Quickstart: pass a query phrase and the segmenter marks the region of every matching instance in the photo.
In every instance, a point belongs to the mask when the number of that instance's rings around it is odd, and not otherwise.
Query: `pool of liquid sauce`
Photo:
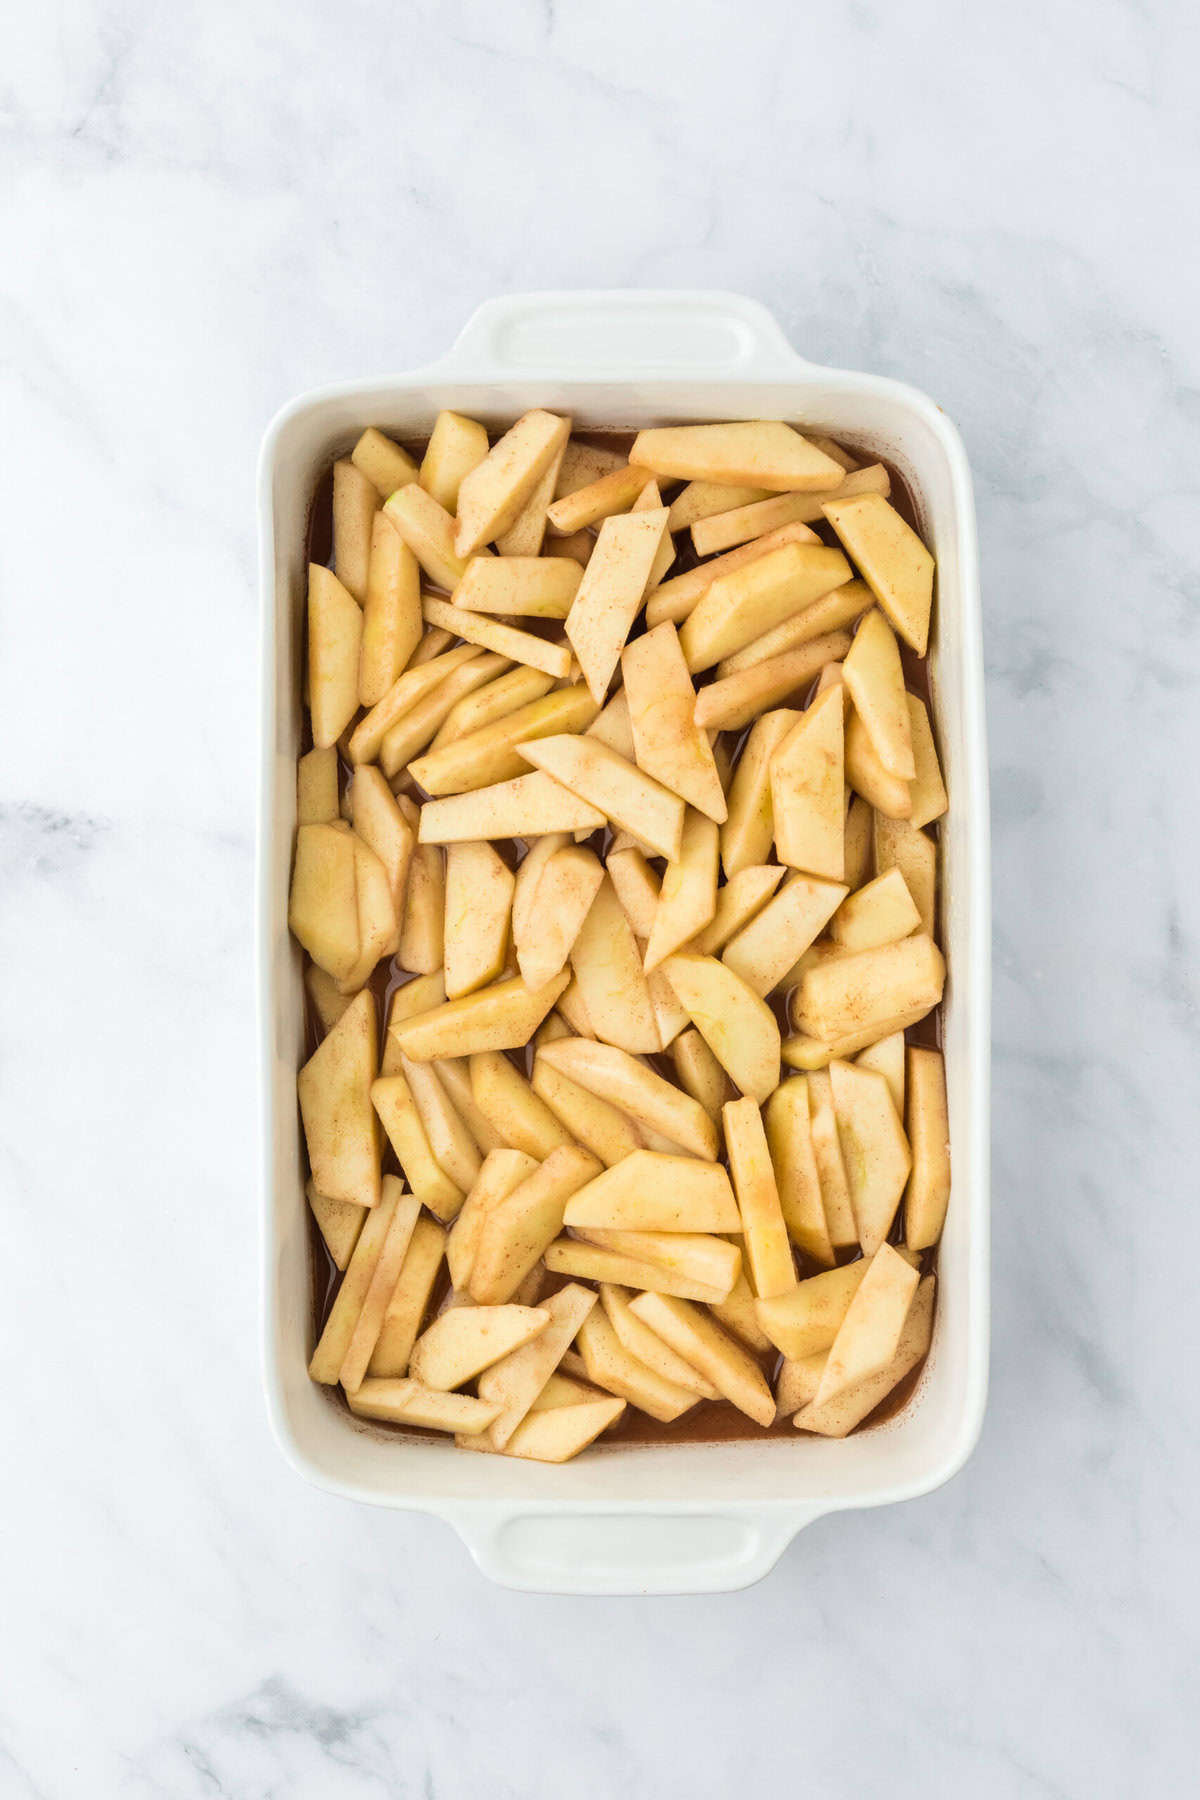
[[[616,1425],[603,1435],[602,1445],[724,1442],[797,1436],[789,1416],[764,1429],[726,1402],[701,1401],[674,1423],[660,1423],[630,1404]],[[306,1207],[311,1251],[312,1287],[312,1344],[316,1343],[342,1280],[311,1213]],[[307,523],[307,561],[329,566],[332,555],[332,462],[315,483]],[[894,1417],[905,1407],[920,1381],[923,1363],[902,1379],[855,1431],[861,1432]],[[854,449],[859,462],[884,461],[891,482],[890,503],[915,530],[918,525],[917,507],[909,486],[895,466],[868,450]],[[369,984],[376,997],[381,1026],[392,993],[414,977],[392,961],[378,965]],[[929,663],[905,644],[899,644],[907,688],[930,705]],[[909,1045],[942,1048],[942,1006],[904,1033]],[[578,431],[573,439],[626,453],[634,438],[630,432]],[[668,574],[676,576],[699,563],[687,531],[676,536],[677,556]],[[444,1262],[430,1298],[427,1319],[435,1317],[449,1294],[449,1276]],[[314,1009],[306,1002],[307,1053],[315,1050],[322,1034]],[[403,1436],[437,1438],[445,1435],[374,1421],[371,1427]],[[772,1386],[782,1358],[773,1352],[756,1357]],[[777,994],[770,1000],[785,1036],[788,1031],[787,994]],[[403,1173],[392,1148],[385,1142],[383,1173]],[[670,1079],[675,1073],[670,1057],[667,1053],[647,1059]],[[532,1049],[508,1053],[524,1074],[528,1076]],[[419,462],[427,440],[400,439],[404,448]],[[606,829],[589,840],[602,859],[612,834]],[[796,1252],[800,1277],[819,1272],[819,1266]],[[726,734],[735,763],[747,732]],[[903,1242],[902,1207],[889,1235],[893,1244]],[[815,680],[787,703],[805,705],[816,685]],[[936,1250],[923,1253],[921,1275],[936,1267]],[[828,524],[812,527],[829,544],[838,542]],[[565,1278],[549,1276],[542,1297],[562,1285]],[[941,939],[941,884],[939,880],[936,937]],[[519,862],[525,845],[512,846],[513,862]],[[330,1390],[349,1414],[341,1388]],[[343,792],[351,772],[348,763],[341,770]],[[839,1256],[840,1262],[852,1261],[858,1252],[848,1251]],[[668,499],[682,484],[665,484]],[[939,826],[926,827],[936,841]],[[509,846],[497,845],[503,855]]]

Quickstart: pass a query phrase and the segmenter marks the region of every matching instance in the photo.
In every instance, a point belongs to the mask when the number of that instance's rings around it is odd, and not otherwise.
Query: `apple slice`
[[[410,1378],[392,1379],[371,1378],[363,1382],[356,1392],[347,1396],[351,1410],[359,1417],[459,1434],[482,1432],[497,1416],[499,1407],[474,1396],[431,1389]]]
[[[876,871],[881,874],[894,867],[899,868],[920,915],[923,932],[932,937],[935,928],[937,861],[937,846],[924,831],[914,828],[909,821],[892,819],[875,815],[873,822],[873,852]]]
[[[489,1449],[504,1450],[512,1436],[534,1406],[568,1348],[595,1307],[596,1294],[574,1283],[564,1286],[540,1305],[549,1322],[537,1336],[485,1370],[478,1381],[479,1398],[500,1404],[502,1410],[488,1431]]]
[[[927,1012],[941,1000],[945,977],[945,961],[935,943],[923,933],[916,933],[898,942],[829,959],[807,970],[792,997],[792,1021],[799,1029],[825,1041],[847,1036],[921,1007]]]
[[[404,912],[401,919],[397,960],[401,968],[419,975],[430,974],[442,968],[444,952],[445,873],[443,853],[438,846],[417,844],[410,861]]]
[[[394,1199],[391,1221],[360,1310],[344,1352],[338,1378],[348,1396],[360,1386],[381,1331],[385,1313],[400,1274],[420,1211],[420,1204],[415,1195],[403,1191],[403,1185],[395,1175],[384,1177],[384,1200]]]
[[[761,487],[703,481],[694,481],[682,488],[671,504],[669,515],[669,528],[673,533],[691,528],[699,521],[772,498],[770,490]]]
[[[724,1135],[752,1283],[758,1298],[783,1294],[796,1284],[796,1271],[761,1113],[755,1100],[745,1098],[727,1103],[723,1110]]]
[[[518,1149],[504,1147],[489,1152],[482,1163],[478,1176],[453,1222],[446,1240],[445,1251],[453,1289],[461,1293],[467,1290],[483,1221],[488,1211],[537,1170],[538,1160]]]
[[[920,915],[898,868],[891,868],[846,898],[832,919],[830,931],[834,941],[849,951],[867,950],[898,941],[919,930],[921,925]]]
[[[844,832],[844,881],[852,892],[863,886],[870,877],[873,858],[873,810],[860,796],[853,795],[847,810]]]
[[[688,942],[711,921],[715,912],[719,853],[719,825],[703,814],[689,807],[686,814],[679,857],[669,861],[664,874],[644,960],[647,974]]]
[[[300,758],[297,765],[297,826],[329,823],[339,818],[338,759],[336,748],[313,748]]]
[[[486,458],[489,448],[487,429],[479,422],[450,410],[443,410],[437,415],[418,474],[421,485],[449,515],[456,511],[460,486],[464,478]]]
[[[848,631],[833,632],[713,682],[698,692],[695,719],[706,730],[741,730],[763,712],[798,694],[831,662],[836,662],[849,648],[852,640]]]
[[[543,834],[532,841],[517,866],[512,913],[512,924],[514,943],[527,939],[530,933],[533,902],[541,875],[547,863],[557,850],[567,847],[571,841],[570,832],[563,831]]]
[[[366,599],[372,534],[372,523],[379,504],[379,495],[374,485],[351,459],[336,460],[333,469],[332,517],[333,564],[338,580],[361,607]]]
[[[753,724],[734,773],[729,792],[729,815],[721,830],[721,857],[726,876],[730,881],[743,869],[767,864],[773,842],[774,830],[770,781],[770,761],[774,752],[803,714],[789,709],[767,712]]]
[[[633,931],[638,938],[648,939],[653,929],[661,888],[660,878],[649,865],[643,851],[632,845],[622,848],[610,848],[606,863],[607,871]]]
[[[542,1100],[572,1137],[593,1153],[605,1166],[615,1166],[642,1147],[642,1140],[632,1121],[622,1112],[568,1077],[548,1062],[540,1051],[535,1058],[531,1083],[534,1093]]]
[[[843,665],[844,678],[857,712],[867,731],[876,754],[889,775],[907,782],[914,778],[916,769],[903,671],[896,637],[883,613],[875,607],[863,618]]]
[[[729,967],[713,958],[677,952],[662,967],[687,1014],[740,1091],[763,1103],[778,1083],[780,1067],[780,1033],[771,1009]]]
[[[549,522],[555,532],[569,535],[620,514],[628,513],[651,479],[645,470],[621,464],[613,468],[602,470],[594,479],[559,496],[548,509]]]
[[[543,1161],[556,1147],[573,1142],[571,1134],[546,1104],[540,1099],[508,1057],[501,1052],[481,1052],[470,1058],[471,1085],[476,1104],[508,1143]]]
[[[694,1389],[680,1385],[641,1361],[622,1344],[605,1313],[594,1309],[582,1324],[577,1338],[590,1381],[626,1400],[660,1422],[672,1422],[696,1404],[699,1398]]]
[[[740,1214],[726,1172],[720,1165],[682,1156],[639,1150],[617,1165],[602,1172],[570,1199],[563,1220],[568,1227],[587,1227],[621,1231],[711,1233],[735,1232],[740,1229]]]
[[[428,757],[511,716],[547,695],[555,685],[554,679],[540,671],[519,665],[454,703],[431,742]],[[522,762],[520,768],[511,768],[510,773],[522,773],[525,766]]]
[[[306,970],[304,978],[307,993],[320,1025],[322,1035],[326,1034],[342,1016],[355,996],[341,994],[336,981],[313,962]]]
[[[464,644],[419,663],[414,659],[383,696],[357,724],[349,740],[347,751],[349,761],[355,764],[378,761],[384,740],[392,728],[451,673],[464,664],[478,659],[480,654],[476,647]]]
[[[343,1361],[385,1245],[403,1191],[401,1182],[393,1180],[366,1218],[309,1364],[308,1372],[311,1379],[323,1385],[337,1385]]]
[[[454,546],[457,557],[467,557],[507,532],[514,524],[530,494],[553,460],[560,457],[570,433],[570,420],[538,408],[526,413],[493,445],[487,456],[464,476],[459,486]]]
[[[912,1166],[911,1153],[884,1076],[843,1061],[833,1061],[829,1069],[840,1144],[860,1243],[866,1255],[872,1255],[887,1238]]]
[[[761,1425],[770,1426],[775,1419],[775,1402],[771,1390],[753,1357],[722,1330],[713,1318],[688,1302],[659,1294],[643,1293],[630,1303],[634,1314],[713,1384],[733,1404]]]
[[[553,499],[566,443],[566,439],[529,492],[513,524],[496,539],[497,548],[503,558],[536,557],[540,554],[548,526],[548,508]]]
[[[404,669],[421,638],[423,629],[419,588],[419,568],[414,556],[384,512],[373,514],[358,674],[358,696],[361,704],[368,708],[381,700]]]
[[[518,976],[436,1007],[393,1028],[392,1035],[401,1050],[415,1062],[465,1055],[478,1051],[522,1048],[564,991],[568,980],[565,971],[538,990],[529,990]]]
[[[740,868],[718,891],[712,920],[696,938],[690,947],[698,954],[717,955],[754,919],[770,899],[783,876],[785,870],[779,865],[759,864]]]
[[[817,1407],[887,1369],[895,1359],[903,1327],[919,1282],[918,1272],[885,1241],[875,1251],[831,1346],[813,1405]]]
[[[859,493],[880,493],[887,496],[890,491],[889,474],[883,465],[876,464],[846,474],[838,487],[817,492],[793,492],[764,498],[703,517],[692,524],[693,547],[698,555],[704,556],[730,548],[791,523],[810,525],[823,522],[823,505],[827,500],[846,498]]]
[[[949,804],[927,709],[923,701],[913,694],[906,694],[916,775],[910,784],[911,811],[909,821],[913,827],[919,828],[943,816]]]
[[[387,1306],[382,1326],[368,1365],[368,1377],[395,1378],[405,1375],[412,1348],[424,1319],[444,1255],[446,1234],[442,1226],[423,1212],[416,1221],[399,1277]]]
[[[647,584],[663,539],[667,514],[661,509],[627,514],[606,518],[566,620],[565,631],[595,700],[602,705],[630,629],[642,606]]]
[[[540,771],[450,797],[428,801],[421,809],[419,836],[422,843],[446,843],[506,837],[535,837],[542,833],[600,829],[606,821],[603,813],[556,780]]]
[[[560,555],[534,555],[473,558],[452,596],[452,603],[459,611],[544,618],[561,621],[566,618],[582,577],[578,562]]]
[[[931,1274],[921,1281],[906,1317],[895,1355],[886,1369],[848,1389],[818,1407],[810,1403],[797,1412],[793,1420],[795,1427],[830,1437],[844,1437],[866,1418],[886,1397],[927,1355],[931,1339],[934,1311],[935,1279]]]
[[[404,713],[385,735],[379,752],[378,761],[389,779],[396,777],[430,744],[444,722],[460,701],[474,691],[487,686],[511,666],[500,654],[477,652],[470,661],[451,671],[436,688]]]
[[[777,1374],[775,1387],[777,1411],[777,1420],[792,1416],[801,1408],[811,1403],[818,1389],[828,1353],[823,1352],[799,1359],[783,1358]]]
[[[927,653],[935,560],[923,542],[883,496],[869,493],[825,502],[824,514],[864,576],[895,629],[921,657]]]
[[[657,1052],[661,1047],[661,1037],[638,946],[610,881],[606,876],[597,889],[591,906],[570,950],[571,964],[592,1031],[606,1042],[632,1053]]]
[[[718,1150],[718,1136],[712,1120],[697,1101],[684,1094],[644,1062],[616,1046],[575,1037],[544,1044],[538,1053],[539,1059],[631,1116],[635,1121],[701,1159],[715,1161]]]
[[[464,1121],[450,1099],[434,1066],[415,1063],[402,1055],[400,1072],[406,1079],[431,1151],[437,1164],[464,1195],[473,1186],[478,1177],[481,1161],[479,1150]]]
[[[664,1378],[704,1399],[720,1400],[719,1390],[666,1343],[631,1310],[632,1291],[613,1283],[603,1283],[600,1295],[606,1317],[621,1345],[640,1362]]]
[[[913,1164],[905,1194],[905,1240],[909,1250],[921,1250],[936,1244],[942,1232],[950,1193],[950,1146],[944,1062],[939,1051],[915,1047],[907,1051],[908,1100],[906,1117]]]
[[[369,765],[358,765],[352,775],[349,788],[351,815],[355,833],[377,856],[385,871],[392,903],[398,918],[402,918],[412,856],[415,846],[415,833],[403,814],[379,769]]]
[[[819,490],[838,485],[844,472],[839,465],[786,423],[776,421],[740,421],[736,422],[653,428],[639,432],[629,453],[630,462],[664,477],[755,485],[775,490]]]
[[[373,1081],[370,1091],[370,1098],[411,1189],[436,1217],[444,1221],[453,1219],[463,1204],[464,1191],[440,1165],[435,1157],[417,1104],[406,1076],[398,1070]]]
[[[846,885],[796,873],[792,875],[783,887],[725,947],[721,959],[740,976],[756,994],[763,998],[778,986],[804,950],[809,947],[846,898]]]
[[[804,1279],[783,1295],[757,1300],[756,1311],[759,1321],[768,1338],[787,1358],[796,1359],[828,1351],[870,1265],[868,1258],[861,1259]]]
[[[826,1220],[812,1135],[808,1081],[802,1076],[784,1080],[771,1096],[765,1108],[766,1135],[777,1182],[781,1209],[788,1235],[805,1256],[828,1268],[834,1264],[835,1256]]]
[[[669,526],[665,526],[647,582],[647,593],[659,585],[675,561],[676,550]],[[659,483],[653,479],[647,482],[630,510],[634,513],[655,511],[663,507]]]
[[[670,1048],[678,1082],[686,1092],[701,1105],[714,1123],[719,1122],[722,1108],[728,1095],[728,1079],[724,1070],[698,1031],[690,1027],[678,1036]]]
[[[421,485],[413,482],[391,495],[383,508],[393,525],[413,552],[421,568],[434,585],[451,593],[466,573],[468,557],[457,551],[455,544],[456,528],[454,516]]]
[[[418,478],[417,464],[401,447],[383,433],[372,427],[362,433],[351,453],[351,461],[371,482],[382,501],[393,492]]]
[[[884,1076],[898,1115],[903,1118],[905,1110],[905,1042],[903,1030],[895,1030],[863,1050],[856,1058],[857,1066],[869,1069]]]
[[[837,1127],[831,1082],[827,1067],[823,1066],[808,1073],[808,1082],[812,1144],[819,1177],[822,1203],[830,1239],[835,1249],[845,1249],[859,1242]]]
[[[521,976],[531,988],[540,985],[562,970],[577,939],[604,878],[605,870],[593,853],[585,849],[573,846],[557,850],[547,860],[528,912],[528,922],[522,936],[514,941]]]
[[[360,1231],[369,1209],[356,1203],[332,1199],[320,1193],[310,1178],[305,1187],[306,1197],[326,1247],[337,1268],[342,1272],[346,1269]]]
[[[563,1212],[568,1198],[599,1171],[600,1164],[586,1151],[573,1145],[554,1150],[537,1171],[485,1213],[472,1267],[469,1290],[472,1300],[481,1305],[497,1305],[507,1302],[562,1229]]]
[[[309,567],[308,602],[308,694],[314,744],[320,749],[335,745],[358,709],[358,675],[363,622],[363,615],[355,598],[331,570],[312,563]]]
[[[648,597],[646,609],[647,626],[654,627],[668,620],[679,623],[687,617],[715,579],[745,566],[787,543],[812,543],[814,533],[806,526],[792,523],[661,583]]]
[[[635,749],[627,695],[622,687],[615,693],[588,727],[585,735],[606,745],[629,763],[635,761]]]
[[[780,860],[810,874],[842,882],[844,862],[843,690],[839,684],[818,696],[774,752],[769,763],[775,841]]]
[[[353,969],[337,983],[344,992],[354,994],[365,986],[380,959],[395,952],[398,946],[397,914],[388,873],[380,859],[355,833],[350,833],[355,859],[356,903],[359,943],[359,955]]]
[[[545,1250],[545,1264],[549,1271],[599,1283],[610,1282],[642,1292],[658,1292],[704,1304],[719,1304],[722,1300],[722,1289],[693,1279],[663,1266],[611,1248],[576,1238],[561,1237]]]
[[[507,1304],[488,1306],[458,1305],[442,1313],[417,1340],[410,1362],[412,1377],[433,1389],[447,1391],[460,1387],[491,1365],[545,1331],[550,1321],[548,1314],[536,1308]]]
[[[852,570],[842,553],[819,543],[790,542],[713,581],[688,616],[678,635],[690,671],[706,670],[809,606],[816,599],[851,580]]]
[[[626,1402],[615,1396],[538,1412],[531,1411],[509,1439],[505,1453],[510,1456],[554,1464],[560,1464],[572,1459],[620,1419],[625,1410]]]
[[[514,876],[489,842],[477,841],[452,843],[447,851],[444,941],[444,961],[447,998],[453,1000],[497,980],[504,966],[508,948]]]
[[[879,813],[889,817],[908,818],[912,805],[910,783],[888,773],[880,761],[867,728],[852,706],[847,713],[845,732],[845,778],[850,787]]]
[[[805,645],[841,632],[874,605],[873,595],[863,582],[852,580],[830,591],[720,661],[716,673],[719,680],[747,670]]]
[[[289,898],[288,928],[312,958],[314,963],[337,983],[345,981],[360,961],[355,840],[352,834],[334,824],[302,825],[297,832],[296,855]]]
[[[303,1067],[298,1076],[299,1101],[313,1181],[321,1194],[373,1208],[380,1199],[380,1141],[371,1099],[371,1085],[376,1076],[378,1022],[373,994],[366,990],[358,995]]]
[[[625,646],[621,659],[634,751],[638,767],[719,824],[728,816],[725,796],[708,737],[694,723],[696,695],[674,625],[667,621]]]
[[[558,679],[566,678],[571,668],[571,655],[566,645],[554,642],[518,627],[502,623],[482,613],[467,611],[449,602],[427,595],[422,600],[423,617],[429,622],[508,659],[537,669]]]

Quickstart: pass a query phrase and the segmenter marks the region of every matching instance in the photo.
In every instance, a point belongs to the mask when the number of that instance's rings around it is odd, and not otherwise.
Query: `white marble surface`
[[[1200,453],[1195,9],[1180,3],[886,5],[695,7],[661,1],[183,6],[62,0],[9,17],[2,69],[2,845],[5,1449],[0,1476],[0,1795],[348,1800],[698,1795],[1163,1797],[1188,1792],[1198,1744],[1196,1340],[1198,1039],[1196,470]],[[571,1601],[493,1590],[442,1524],[343,1505],[299,1483],[268,1436],[257,1371],[257,1213],[250,931],[255,723],[254,459],[264,422],[287,395],[326,379],[411,366],[440,350],[485,295],[551,285],[732,286],[764,299],[808,356],[900,375],[931,391],[962,426],[977,474],[985,574],[997,861],[994,1397],[980,1450],[962,1477],[930,1499],[811,1527],[757,1590],[713,1600]]]

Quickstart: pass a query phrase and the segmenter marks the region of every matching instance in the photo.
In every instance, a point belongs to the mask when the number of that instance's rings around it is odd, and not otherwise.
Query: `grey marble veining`
[[[0,1795],[434,1800],[750,1794],[1099,1800],[1190,1792],[1197,1758],[1197,1330],[1200,917],[1194,795],[1200,667],[1200,260],[1189,218],[1200,170],[1194,91],[1200,23],[1182,0],[986,5],[694,8],[670,0],[346,5],[250,0],[228,10],[66,0],[10,19],[0,80],[0,271],[1,939],[6,1453],[0,1463]],[[487,294],[552,286],[731,286],[764,299],[806,356],[902,376],[933,393],[962,427],[976,472],[983,555],[995,815],[995,1350],[991,1409],[980,1450],[958,1481],[919,1503],[811,1526],[762,1586],[724,1599],[572,1601],[505,1594],[485,1584],[445,1525],[343,1505],[300,1484],[270,1442],[258,1386],[256,1137],[250,937],[256,677],[252,466],[265,420],[289,394],[327,379],[412,366],[438,353]]]

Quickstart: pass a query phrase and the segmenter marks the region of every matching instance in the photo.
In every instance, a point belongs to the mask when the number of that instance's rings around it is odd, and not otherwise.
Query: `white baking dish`
[[[498,1582],[535,1591],[613,1594],[718,1591],[746,1586],[767,1572],[799,1529],[827,1512],[909,1499],[937,1487],[961,1467],[977,1439],[985,1403],[988,1347],[989,926],[988,806],[976,532],[969,469],[958,433],[937,406],[917,391],[887,379],[817,367],[797,356],[762,306],[728,293],[619,292],[518,295],[484,304],[444,359],[417,372],[323,388],[292,401],[270,425],[261,457],[263,755],[259,850],[259,970],[263,1067],[265,1366],[271,1418],[285,1455],[310,1480],[344,1497],[441,1515],[460,1532],[480,1567]],[[944,937],[949,963],[945,1034],[954,1188],[939,1264],[940,1286],[933,1348],[915,1396],[892,1421],[843,1442],[807,1438],[599,1450],[561,1468],[462,1454],[452,1444],[402,1438],[353,1419],[305,1373],[311,1333],[311,1281],[295,1076],[303,1047],[301,958],[286,929],[286,901],[294,834],[306,511],[317,473],[369,423],[406,438],[426,433],[440,407],[452,407],[499,426],[536,404],[571,414],[580,425],[630,427],[673,421],[777,416],[886,455],[910,481],[940,570],[931,666],[935,709],[951,804],[943,831]]]

